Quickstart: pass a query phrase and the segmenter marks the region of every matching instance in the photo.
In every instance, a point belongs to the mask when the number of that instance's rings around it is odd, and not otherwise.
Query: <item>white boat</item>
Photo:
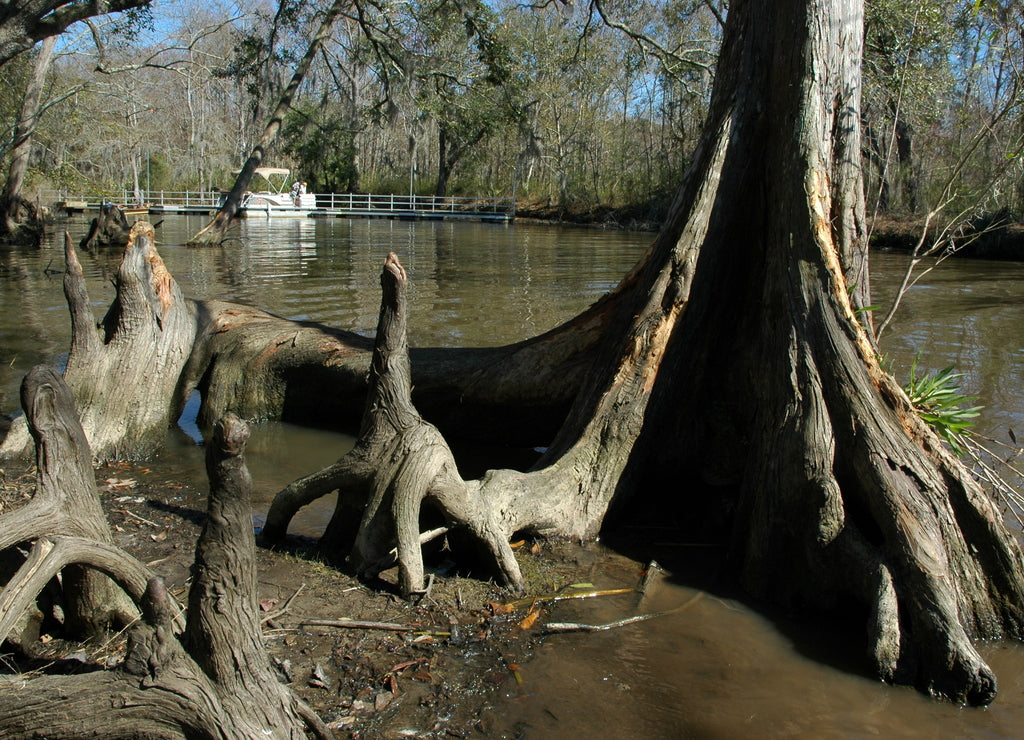
[[[287,189],[290,172],[287,168],[262,167],[254,170],[254,176],[258,176],[266,185],[266,189],[259,191],[246,191],[240,204],[241,214],[247,217],[306,217],[316,210],[316,199],[314,194],[306,193],[294,195]]]

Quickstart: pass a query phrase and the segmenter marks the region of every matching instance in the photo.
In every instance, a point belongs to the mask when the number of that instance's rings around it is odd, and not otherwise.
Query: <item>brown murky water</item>
[[[969,710],[927,700],[911,690],[883,686],[856,674],[857,656],[824,626],[813,629],[774,620],[722,595],[700,593],[666,578],[642,606],[628,596],[557,608],[550,618],[601,623],[645,612],[688,606],[670,615],[603,633],[553,635],[521,671],[522,683],[509,685],[495,705],[490,725],[495,737],[551,738],[810,737],[1018,737],[1024,734],[1024,647],[999,642],[981,647],[1000,680],[1000,696],[988,710]],[[202,224],[196,219],[168,217],[158,231],[163,259],[188,295],[248,302],[287,317],[308,319],[371,334],[379,303],[378,273],[386,252],[397,251],[412,277],[410,341],[419,346],[500,344],[544,331],[576,313],[618,282],[646,248],[650,235],[541,226],[334,220],[246,221],[239,241],[218,249],[188,249],[178,245]],[[938,369],[952,364],[965,374],[963,388],[985,406],[979,431],[1002,441],[1024,428],[1024,263],[948,262],[910,291],[882,346],[902,380],[917,353],[921,368]],[[61,287],[62,254],[52,244],[42,251],[0,253],[0,413],[15,410],[20,379],[33,364],[60,362],[69,342],[69,324]],[[335,460],[352,443],[349,436],[268,423],[255,429],[247,457],[257,488],[257,509],[288,481]],[[618,555],[596,548],[588,551],[585,570],[598,587],[634,586],[637,568]],[[184,419],[184,431],[172,434],[159,462],[202,481],[202,456]],[[114,294],[109,282],[117,256],[82,258],[97,316]],[[905,261],[899,255],[873,255],[874,302],[887,307]],[[327,502],[296,520],[295,528],[316,535],[330,510]],[[74,239],[85,234],[84,219],[68,224]]]

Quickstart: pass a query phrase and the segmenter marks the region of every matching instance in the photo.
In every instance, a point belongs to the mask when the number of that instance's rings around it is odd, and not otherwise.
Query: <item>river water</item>
[[[632,598],[611,598],[556,610],[550,618],[601,623],[643,612],[682,608],[672,614],[608,632],[551,636],[521,669],[522,684],[512,684],[497,701],[489,724],[494,737],[552,738],[809,737],[1018,737],[1024,734],[1024,647],[996,642],[980,648],[998,675],[1001,694],[988,709],[964,709],[929,700],[908,689],[887,687],[856,674],[857,659],[827,625],[791,624],[720,594],[702,593],[665,577],[642,606]],[[651,235],[549,226],[349,220],[245,221],[238,240],[210,250],[179,246],[204,223],[196,217],[166,217],[158,230],[161,255],[187,296],[247,302],[288,318],[306,319],[370,334],[375,329],[379,300],[379,272],[387,251],[397,251],[411,278],[409,341],[416,346],[498,345],[539,333],[576,314],[617,283],[641,255]],[[934,370],[953,365],[964,374],[963,389],[985,407],[977,428],[985,435],[1005,442],[1013,431],[1024,433],[1024,263],[948,261],[908,292],[881,346],[902,381],[916,354],[921,368]],[[61,286],[62,255],[56,241],[40,251],[0,251],[0,413],[15,411],[20,380],[35,363],[60,363],[71,333]],[[256,485],[256,509],[265,508],[276,491],[295,478],[336,460],[352,443],[350,436],[274,423],[255,427],[247,457]],[[634,584],[638,566],[600,547],[590,547],[581,556],[588,576],[599,588]],[[187,418],[182,432],[171,434],[159,460],[187,479],[205,480],[201,452]],[[88,286],[98,319],[113,295],[110,281],[119,257],[82,255]],[[874,253],[872,271],[875,304],[887,308],[904,269],[905,256]],[[292,527],[316,535],[331,510],[327,503],[298,517]],[[80,217],[64,225],[76,240],[85,234],[86,221]]]

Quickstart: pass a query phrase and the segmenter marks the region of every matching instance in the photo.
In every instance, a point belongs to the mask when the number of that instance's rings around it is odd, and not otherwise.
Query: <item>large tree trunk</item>
[[[333,737],[318,717],[275,677],[263,646],[256,597],[256,568],[250,504],[251,482],[242,457],[249,427],[231,415],[220,422],[208,447],[207,466],[211,487],[205,526],[198,542],[187,616],[182,634],[179,610],[161,582],[131,557],[104,542],[72,536],[39,537],[26,564],[0,594],[0,643],[6,638],[17,616],[56,573],[78,569],[101,578],[103,572],[114,578],[139,605],[143,619],[130,629],[127,657],[118,669],[66,676],[50,675],[27,681],[23,676],[0,678],[0,734],[9,738],[77,738],[96,735],[111,738],[305,738],[308,731],[323,739]],[[57,445],[44,433],[38,434],[41,461],[60,451],[65,467],[72,458],[75,476],[61,481],[76,499],[67,515],[91,521],[88,492],[94,490],[89,463],[91,455],[75,416],[70,392],[59,377],[44,369],[37,372],[44,381],[38,402],[28,406],[35,423],[53,426],[51,417],[59,419]],[[0,518],[0,531],[7,532],[18,511]],[[35,530],[36,537],[48,530],[45,521]],[[90,480],[78,480],[86,468]]]
[[[613,496],[628,497],[632,505],[703,512],[702,533],[724,544],[737,574],[753,594],[782,603],[826,608],[853,601],[865,611],[868,656],[880,678],[917,685],[928,692],[980,705],[995,696],[995,677],[971,644],[972,639],[1022,635],[1024,576],[1021,553],[992,502],[916,416],[898,385],[881,368],[870,337],[854,309],[867,297],[861,174],[857,157],[861,4],[851,1],[786,0],[773,4],[739,1],[732,4],[707,129],[664,229],[639,272],[635,291],[620,306],[621,331],[612,322],[604,348],[555,441],[532,472],[492,471],[478,481],[462,482],[435,451],[441,443],[408,409],[390,423],[400,442],[371,447],[379,432],[365,430],[356,449],[374,452],[376,462],[346,460],[283,491],[271,512],[272,536],[284,530],[293,505],[326,486],[362,484],[369,499],[353,552],[357,565],[370,571],[397,544],[404,590],[420,588],[419,556],[413,535],[420,503],[456,491],[462,505],[438,504],[450,521],[498,543],[520,529],[584,538],[596,535]],[[373,405],[396,412],[407,404],[394,393]],[[511,586],[522,585],[514,565],[498,569]]]

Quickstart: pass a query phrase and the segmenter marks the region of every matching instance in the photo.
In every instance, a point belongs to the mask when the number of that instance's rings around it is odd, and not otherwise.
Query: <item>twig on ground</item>
[[[114,511],[124,514],[133,518],[141,522],[154,527],[160,528],[162,526],[133,513],[126,509],[115,509]]]
[[[267,624],[268,622],[273,621],[287,613],[296,597],[302,592],[306,585],[304,582],[298,588],[285,602],[281,607],[268,614],[261,619],[261,625]]]
[[[525,606],[531,607],[536,604],[561,601],[566,600],[583,599],[632,593],[637,590],[631,588],[580,591],[566,594],[558,593],[526,597],[502,604],[493,604],[492,609],[497,613],[508,613]]]
[[[451,637],[451,631],[439,631],[427,629],[418,626],[406,625],[395,623],[341,619],[337,620],[317,619],[304,619],[299,622],[299,626],[313,626],[330,627],[346,629],[375,629],[400,632],[410,632],[417,635],[432,637]]]

